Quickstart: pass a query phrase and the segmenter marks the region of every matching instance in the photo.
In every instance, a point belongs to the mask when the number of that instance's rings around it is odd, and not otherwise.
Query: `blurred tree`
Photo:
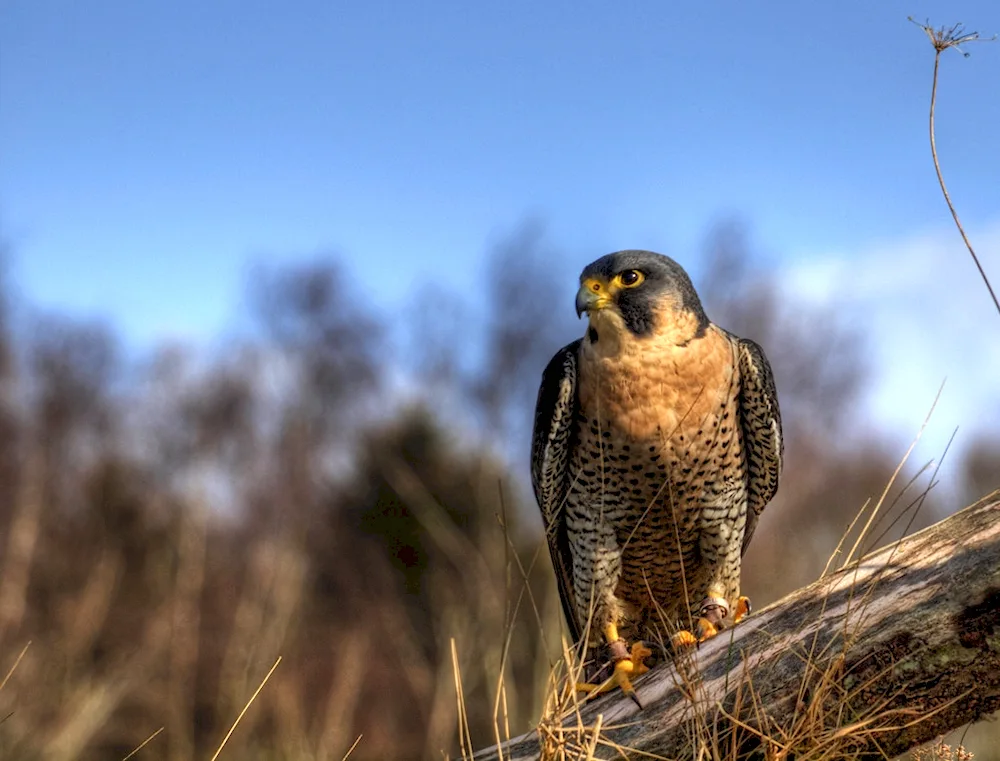
[[[193,471],[211,471],[233,475],[246,471],[259,453],[263,431],[260,423],[259,356],[251,347],[244,351],[224,351],[206,367],[191,354],[176,346],[161,347],[143,366],[138,374],[140,390],[134,391],[135,409],[142,417],[133,416],[129,423],[141,432],[135,446],[166,484],[190,477]]]
[[[362,439],[356,476],[343,492],[341,511],[334,513],[327,532],[310,534],[318,601],[326,600],[332,614],[368,631],[365,635],[379,652],[380,667],[369,676],[362,699],[400,713],[388,720],[429,756],[448,744],[453,728],[453,699],[440,680],[448,677],[451,638],[459,644],[471,726],[485,739],[492,724],[493,693],[501,670],[501,652],[508,634],[506,596],[522,587],[523,581],[508,589],[508,552],[500,518],[505,497],[510,542],[516,542],[517,505],[510,502],[514,490],[509,476],[489,453],[467,445],[445,430],[425,408],[411,408],[390,424],[374,428]],[[508,666],[513,677],[508,708],[518,722],[530,720],[528,711],[536,707],[533,694],[538,630],[527,607],[518,613],[519,624],[511,635],[524,649],[512,650]],[[380,757],[380,749],[360,749],[361,757]],[[515,544],[515,549],[531,555],[536,545]],[[546,569],[544,589],[550,589],[552,580]],[[401,689],[411,694],[408,700],[399,699]]]
[[[5,244],[0,239],[0,536],[5,539],[0,545],[0,646],[4,643],[8,630],[19,628],[27,606],[26,594],[30,565],[37,533],[37,515],[39,508],[36,504],[28,510],[21,493],[24,486],[26,466],[23,450],[23,433],[18,406],[18,369],[15,363],[15,337],[11,323],[11,298],[7,276],[7,252]]]
[[[553,294],[561,282],[553,273],[561,269],[562,255],[545,242],[542,224],[537,221],[527,221],[498,243],[489,254],[485,293],[488,318],[486,332],[482,339],[484,358],[472,382],[471,391],[487,431],[498,437],[508,436],[524,442],[526,452],[530,423],[542,371],[557,349],[572,339],[572,298],[575,289],[571,280],[566,287],[567,297],[565,308],[554,308]]]
[[[256,376],[256,359],[248,354],[234,361],[220,361],[197,386],[184,395],[181,404],[179,425],[193,434],[191,445],[193,457],[218,461],[230,471],[238,472],[242,466],[248,464],[256,448],[258,431],[255,424],[257,400],[253,380]]]
[[[35,320],[29,352],[29,363],[39,432],[38,443],[50,455],[69,456],[73,438],[88,437],[91,448],[95,442],[107,442],[114,420],[111,395],[118,368],[118,350],[117,341],[108,327],[100,323],[79,323],[54,315],[46,315]]]
[[[470,344],[469,328],[474,322],[467,307],[457,295],[446,290],[438,283],[426,283],[416,288],[406,312],[408,316],[404,326],[405,334],[403,352],[418,389],[426,393],[428,403],[441,413],[454,413],[455,394],[462,392],[463,376],[469,372]]]
[[[303,416],[321,437],[334,428],[340,427],[363,411],[363,403],[377,393],[385,364],[383,327],[370,311],[364,284],[332,261],[320,261],[310,264],[269,271],[259,271],[251,279],[251,299],[260,325],[284,358],[293,361],[300,383],[294,390]]]
[[[333,260],[319,260],[314,263],[261,272],[251,279],[251,300],[256,318],[269,341],[260,362],[282,366],[284,385],[277,406],[275,480],[280,486],[270,497],[272,527],[287,524],[289,530],[304,531],[320,500],[316,486],[339,454],[341,463],[350,466],[354,431],[374,409],[370,406],[378,397],[387,366],[385,329],[373,314],[362,283]]]
[[[18,470],[17,462],[20,449],[20,427],[17,420],[16,403],[17,379],[14,352],[14,337],[11,324],[12,307],[7,276],[7,249],[0,239],[0,531],[7,534],[17,488]]]
[[[1000,437],[981,435],[973,440],[964,453],[963,472],[964,477],[962,503],[970,503],[1000,488]]]
[[[9,405],[11,401],[8,397],[10,392],[10,386],[14,377],[14,352],[13,337],[11,327],[11,314],[12,310],[7,275],[8,252],[5,244],[0,238],[0,405]]]

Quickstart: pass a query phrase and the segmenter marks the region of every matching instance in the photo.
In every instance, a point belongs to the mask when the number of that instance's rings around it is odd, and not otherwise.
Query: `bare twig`
[[[910,21],[921,27],[930,40],[935,51],[929,119],[930,142],[933,161],[939,183],[944,197],[962,238],[983,280],[997,310],[1000,314],[1000,302],[960,221],[947,189],[940,166],[936,147],[935,124],[935,112],[939,65],[941,55],[945,50],[954,49],[962,53],[965,58],[970,54],[961,50],[961,46],[968,43],[982,41],[994,41],[996,37],[982,39],[978,32],[967,33],[962,24],[956,24],[948,28],[942,26],[936,30],[927,23],[921,24],[909,16]]]

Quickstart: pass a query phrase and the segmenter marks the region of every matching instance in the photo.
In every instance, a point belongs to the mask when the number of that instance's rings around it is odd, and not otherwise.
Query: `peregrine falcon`
[[[630,678],[649,670],[643,661],[651,652],[642,644],[672,630],[674,646],[702,642],[749,612],[749,599],[740,596],[740,566],[759,516],[777,489],[783,446],[779,409],[771,368],[760,347],[711,323],[685,270],[670,257],[646,251],[630,250],[605,255],[582,270],[575,311],[589,317],[585,335],[557,352],[544,371],[537,402],[532,443],[532,483],[543,518],[564,611],[574,640],[601,646],[597,631],[610,651],[611,676],[601,684],[580,684],[581,691],[598,692],[618,686],[639,704]]]

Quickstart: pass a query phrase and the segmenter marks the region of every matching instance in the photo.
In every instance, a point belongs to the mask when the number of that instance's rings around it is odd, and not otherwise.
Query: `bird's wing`
[[[582,627],[576,619],[576,610],[573,597],[572,566],[564,504],[570,486],[568,469],[572,450],[575,444],[575,427],[578,407],[577,392],[577,357],[581,341],[577,340],[557,352],[544,370],[537,400],[532,440],[531,463],[532,482],[536,498],[541,511],[564,612],[574,643],[580,639]]]
[[[739,351],[740,387],[740,415],[747,463],[748,483],[748,501],[747,520],[742,549],[745,554],[761,513],[777,490],[783,455],[783,439],[777,395],[771,367],[760,346],[751,340],[737,338]]]

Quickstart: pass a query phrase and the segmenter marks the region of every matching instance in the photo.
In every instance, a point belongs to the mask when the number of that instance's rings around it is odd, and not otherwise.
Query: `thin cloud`
[[[944,228],[895,240],[876,241],[857,251],[804,254],[782,275],[784,288],[800,297],[836,306],[841,314],[864,329],[869,336],[874,373],[867,413],[881,424],[903,436],[912,436],[919,428],[943,380],[948,379],[922,449],[932,456],[939,454],[955,426],[959,428],[959,447],[977,433],[1000,429],[1000,397],[996,394],[1000,377],[1000,320],[959,236],[952,229]],[[1000,283],[1000,218],[970,233],[987,273]]]

